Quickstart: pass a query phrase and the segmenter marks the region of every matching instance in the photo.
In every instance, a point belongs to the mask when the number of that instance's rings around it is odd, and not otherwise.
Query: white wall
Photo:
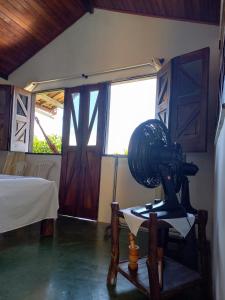
[[[115,157],[108,157],[104,156],[102,159],[101,177],[100,194],[100,203],[99,207],[98,220],[101,222],[110,222],[111,216],[110,204],[113,200],[119,202],[120,208],[124,208],[137,205],[144,204],[150,202],[154,200],[156,196],[156,191],[144,187],[137,183],[133,178],[130,173],[128,165],[127,158],[118,158],[118,164],[117,179],[114,184],[115,161]],[[113,199],[113,187],[115,183],[116,191],[115,199]]]
[[[147,17],[124,14],[100,10],[96,9],[94,14],[87,14],[34,56],[27,62],[10,75],[9,79],[16,84],[20,86],[25,86],[28,82],[58,78],[74,74],[88,73],[126,66],[135,65],[149,62],[153,56],[166,58],[167,60],[174,56],[210,45],[213,57],[215,57],[215,52],[218,47],[217,36],[218,27],[214,26]],[[48,87],[73,85],[86,82],[86,80],[78,81],[59,82]],[[90,78],[91,81],[103,80],[112,77],[104,75],[104,77],[98,78]],[[45,89],[47,85],[41,87]]]
[[[217,143],[216,147],[215,170],[215,187],[216,199],[214,215],[214,234],[213,269],[213,277],[214,287],[215,299],[219,300],[221,299],[225,299],[225,288],[224,284],[225,280],[225,254],[224,256],[225,248],[225,236],[224,232],[225,224],[225,186],[224,181],[225,159],[225,122],[223,122],[223,126],[220,132]]]
[[[208,152],[203,154],[189,154],[190,159],[200,166],[200,171],[196,177],[191,179],[191,193],[192,201],[197,208],[207,208],[210,216],[207,235],[211,236],[212,226],[212,211],[214,199],[213,190],[213,139],[217,96],[218,44],[218,27],[214,26],[162,19],[131,15],[99,10],[95,10],[93,15],[87,14],[13,73],[9,79],[18,86],[25,86],[28,82],[59,78],[74,74],[91,73],[120,67],[146,63],[153,57],[163,57],[167,60],[175,56],[205,47],[210,47],[211,54],[210,61],[210,89],[208,121],[209,125],[208,144]],[[104,158],[102,162],[102,176],[99,208],[100,220],[109,221],[110,208],[108,204],[111,200],[112,182],[112,163],[110,158]],[[78,85],[91,82],[95,82],[123,77],[130,75],[142,74],[152,72],[151,68],[142,68],[138,70],[95,77],[86,80],[75,80],[59,81],[55,83],[38,85],[37,89],[43,89]],[[130,181],[125,163],[121,170],[124,174],[119,183],[118,198],[125,204],[132,205],[131,196],[134,189],[134,195],[139,195],[138,199],[145,202],[146,191],[139,191],[134,182]],[[148,195],[152,195],[151,190]]]

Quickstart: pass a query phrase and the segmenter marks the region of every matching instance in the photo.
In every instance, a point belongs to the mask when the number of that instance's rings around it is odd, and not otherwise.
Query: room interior
[[[203,209],[208,212],[206,235],[209,253],[211,299],[225,299],[225,289],[223,284],[225,276],[225,262],[224,257],[225,241],[223,233],[225,207],[223,203],[224,187],[223,180],[224,166],[223,151],[225,146],[224,131],[224,97],[223,93],[224,71],[224,1],[215,0],[177,1],[135,1],[131,0],[117,1],[89,0],[45,1],[8,0],[0,4],[0,100],[8,102],[0,113],[0,174],[4,173],[8,162],[10,175],[43,178],[54,183],[59,195],[59,216],[55,224],[54,237],[39,238],[39,223],[10,231],[0,233],[0,261],[2,266],[0,299],[148,299],[119,274],[116,290],[105,286],[110,258],[110,237],[106,238],[106,231],[111,221],[111,201],[118,201],[120,209],[142,205],[162,196],[162,188],[148,189],[137,183],[130,173],[127,155],[108,154],[105,150],[111,84],[131,80],[138,80],[146,77],[159,79],[169,64],[172,79],[179,77],[174,69],[185,55],[203,49],[209,49],[208,72],[204,68],[205,84],[201,84],[202,98],[206,106],[200,109],[192,125],[186,130],[196,130],[197,134],[191,148],[180,140],[188,162],[194,162],[200,171],[189,179],[191,204],[198,210]],[[97,89],[99,94],[98,101],[99,134],[95,145],[88,154],[89,161],[78,155],[75,148],[70,147],[70,116],[76,113],[76,108],[67,103],[78,93],[82,102]],[[47,141],[51,153],[32,153],[36,109],[51,117],[62,104],[64,113],[62,129],[62,153],[55,153]],[[21,95],[26,96],[30,104],[26,107],[26,128],[22,142],[16,139],[18,119],[17,102],[21,104]],[[88,122],[86,131],[81,132],[73,119],[77,145],[91,134],[96,115],[93,109],[93,122],[84,116],[89,108],[82,103],[80,107],[83,123]],[[137,244],[141,245],[140,253],[146,255],[148,247],[148,231],[142,230],[137,238]],[[128,252],[127,241],[127,227],[122,220],[121,241],[121,257],[125,258]],[[9,153],[23,153],[24,165],[15,171],[15,165]],[[184,291],[183,299],[200,299],[199,289]],[[89,164],[91,171],[88,178],[81,164]],[[55,94],[58,90],[65,91],[64,100]],[[74,195],[84,202],[74,205]],[[43,131],[47,130],[48,124],[42,123]],[[164,120],[173,135],[171,124]],[[92,203],[92,192],[98,195]],[[89,183],[93,181],[94,189],[89,188]],[[160,93],[156,91],[156,105]],[[75,164],[79,166],[74,172]],[[170,299],[180,299],[175,296]]]

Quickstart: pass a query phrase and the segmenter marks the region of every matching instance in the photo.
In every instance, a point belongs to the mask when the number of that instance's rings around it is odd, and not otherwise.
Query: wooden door
[[[11,145],[10,150],[12,151],[27,152],[28,150],[29,145],[30,123],[31,98],[31,94],[28,92],[22,89],[18,88],[14,88],[13,105],[12,115],[11,136]]]
[[[185,54],[175,58],[172,61],[172,90],[170,108],[171,113],[170,116],[169,127],[172,140],[181,144],[185,152],[193,152],[206,151],[207,145],[207,117],[208,95],[209,57],[209,48],[205,48],[200,50]]]
[[[11,121],[10,123],[12,100],[12,87],[9,85],[0,85],[0,150],[9,150],[10,138],[10,133],[11,125],[10,127]]]
[[[60,213],[67,215],[96,220],[98,211],[99,188],[100,180],[101,158],[104,150],[107,121],[108,95],[108,88],[107,84],[98,84],[66,89],[64,109],[63,134],[62,159],[60,194]]]

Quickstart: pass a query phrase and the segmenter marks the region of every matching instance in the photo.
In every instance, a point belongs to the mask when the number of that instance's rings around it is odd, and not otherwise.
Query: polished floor
[[[146,300],[146,297],[134,288],[126,279],[119,275],[117,285],[115,289],[108,290],[106,284],[107,269],[110,257],[110,241],[104,239],[106,224],[100,224],[68,218],[61,218],[57,221],[56,228],[56,233],[54,239],[49,238],[39,239],[39,225],[37,224],[26,228],[0,235],[0,300],[110,300]],[[127,253],[127,233],[124,228],[121,235],[121,256],[125,257]],[[196,291],[187,291],[187,293],[176,298],[176,300],[195,300],[199,299]],[[142,249],[146,249],[146,233],[141,233],[138,242],[142,247]]]

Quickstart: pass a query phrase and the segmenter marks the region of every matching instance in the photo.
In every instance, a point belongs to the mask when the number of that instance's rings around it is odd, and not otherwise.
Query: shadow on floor
[[[146,300],[146,297],[134,288],[126,279],[119,274],[116,289],[107,289],[106,284],[106,280],[110,255],[110,240],[104,240],[104,234],[107,224],[83,221],[70,218],[59,218],[56,225],[56,233],[54,238],[39,238],[39,223],[25,228],[0,235],[0,300],[115,300]],[[127,234],[126,230],[122,230],[121,239],[121,258],[126,257],[127,253]],[[191,291],[184,295],[180,295],[176,300],[195,300],[199,299],[195,291]],[[147,249],[146,244],[146,233],[140,233],[138,240],[143,249]]]

